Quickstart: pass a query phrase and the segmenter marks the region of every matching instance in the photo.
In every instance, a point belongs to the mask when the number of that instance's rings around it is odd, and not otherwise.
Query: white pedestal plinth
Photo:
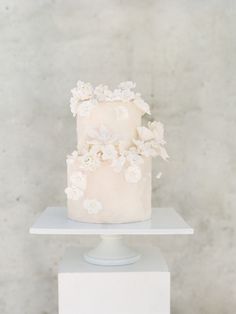
[[[140,248],[137,250],[143,254],[142,259],[131,265],[119,266],[100,266],[92,265],[86,262],[83,257],[84,251],[80,248],[69,248],[60,264],[58,277],[59,297],[59,314],[170,314],[170,274],[166,263],[159,250],[153,247],[144,250]]]

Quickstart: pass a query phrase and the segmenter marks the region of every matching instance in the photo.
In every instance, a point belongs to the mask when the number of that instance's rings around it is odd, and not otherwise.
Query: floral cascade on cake
[[[77,122],[77,150],[67,157],[68,186],[65,190],[67,197],[69,218],[82,222],[97,223],[120,223],[140,221],[149,219],[151,215],[151,158],[159,156],[164,160],[169,159],[165,148],[164,131],[162,123],[154,121],[148,122],[147,126],[142,126],[142,117],[145,113],[151,115],[149,105],[143,100],[140,94],[134,92],[135,84],[131,81],[120,83],[117,89],[112,91],[105,85],[100,85],[93,89],[91,84],[78,81],[76,88],[72,89],[72,96],[70,102],[71,111]],[[160,178],[161,172],[156,177]]]

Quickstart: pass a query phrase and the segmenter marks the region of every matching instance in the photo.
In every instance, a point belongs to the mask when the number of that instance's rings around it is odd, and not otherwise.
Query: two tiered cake
[[[150,115],[149,105],[142,99],[140,94],[134,92],[135,84],[131,82],[126,82],[119,84],[118,88],[112,91],[106,86],[100,85],[93,89],[92,84],[79,81],[76,88],[72,89],[72,97],[70,102],[71,110],[77,121],[77,149],[67,159],[68,186],[65,190],[68,202],[68,217],[77,221],[93,223],[120,223],[140,221],[149,219],[151,215],[151,157],[161,156],[165,161],[168,157],[165,147],[163,124],[155,121],[148,123],[147,127],[142,126],[142,116],[146,113]]]

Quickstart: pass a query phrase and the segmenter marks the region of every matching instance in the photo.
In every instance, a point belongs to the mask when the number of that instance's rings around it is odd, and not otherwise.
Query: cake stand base
[[[126,265],[134,263],[140,259],[140,254],[139,254],[124,244],[122,235],[101,235],[101,240],[98,246],[89,251],[84,254],[84,258],[88,263],[97,265],[106,266],[117,266]]]

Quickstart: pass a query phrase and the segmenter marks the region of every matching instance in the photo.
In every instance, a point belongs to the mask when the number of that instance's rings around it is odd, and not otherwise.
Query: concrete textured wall
[[[65,205],[64,189],[66,179],[65,156],[75,148],[75,123],[69,110],[70,90],[78,79],[98,84],[103,82],[113,86],[123,80],[132,79],[151,105],[154,117],[164,122],[170,157],[169,163],[156,162],[154,171],[162,170],[164,178],[153,183],[153,204],[160,206],[174,205],[196,231],[194,236],[142,237],[130,238],[130,242],[151,243],[162,248],[172,271],[172,314],[224,314],[233,313],[236,306],[236,237],[235,228],[236,216],[235,145],[236,121],[236,1],[224,0],[195,1],[191,0],[127,0],[82,0],[46,0],[42,1],[22,0],[1,0],[0,5],[0,144],[1,148],[0,213],[1,234],[0,243],[0,314],[57,314],[57,264],[67,246],[73,244],[94,244],[95,237],[30,236],[27,231],[37,215],[48,205]]]

